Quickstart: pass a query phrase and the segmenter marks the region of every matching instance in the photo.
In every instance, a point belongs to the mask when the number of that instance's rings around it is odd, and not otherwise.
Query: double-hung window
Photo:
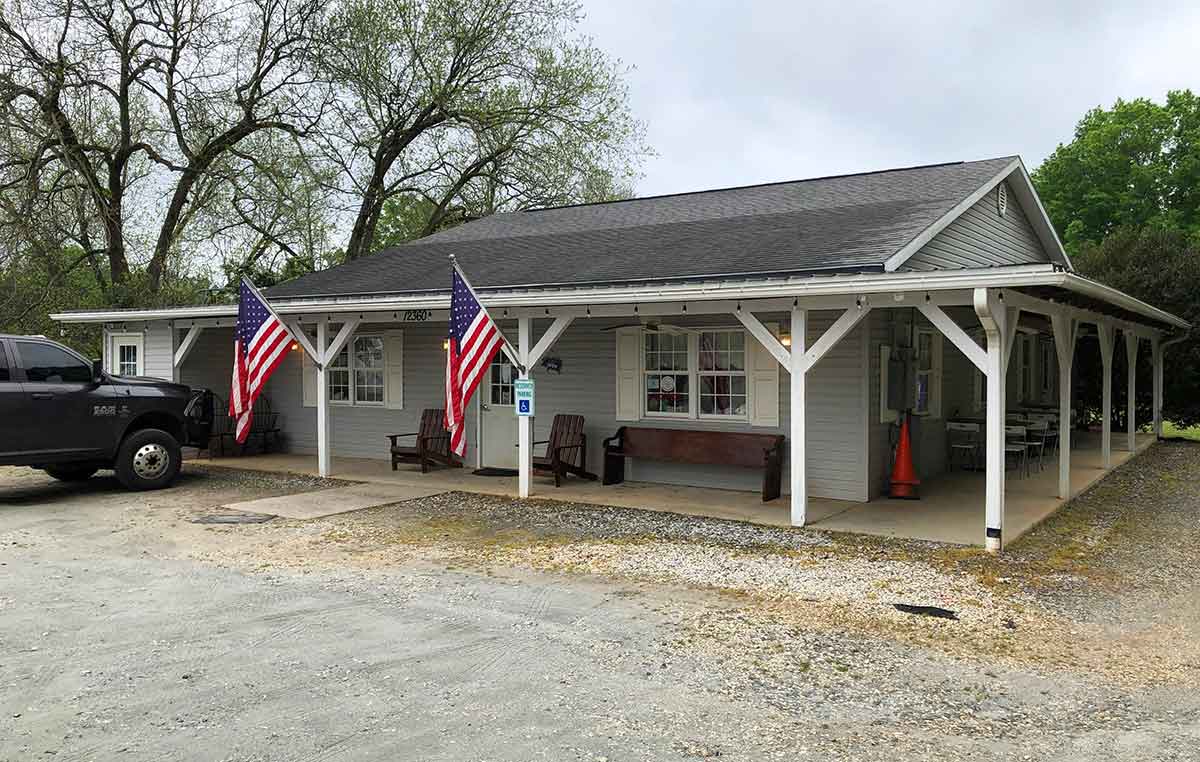
[[[740,330],[728,331],[704,331],[699,334],[699,412],[701,417],[744,418],[748,415],[747,395],[745,334]]]
[[[691,375],[689,336],[685,333],[645,332],[644,337],[644,379],[645,413],[650,416],[692,416],[690,379]]]
[[[385,404],[385,373],[384,340],[381,335],[356,336],[327,367],[327,375],[330,401],[334,403],[370,406]]]
[[[917,333],[917,348],[913,412],[917,415],[940,417],[941,373],[941,353],[940,334],[933,330],[919,329]]]

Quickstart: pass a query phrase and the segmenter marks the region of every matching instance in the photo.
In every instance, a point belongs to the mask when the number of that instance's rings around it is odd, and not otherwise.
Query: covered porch
[[[888,537],[909,538],[964,545],[979,544],[979,507],[985,499],[984,473],[958,470],[939,475],[923,484],[919,502],[882,498],[861,502],[809,497],[807,524],[818,529]],[[536,497],[540,499],[657,511],[778,526],[791,526],[790,506],[786,498],[763,504],[757,492],[669,485],[633,481],[610,486],[569,478],[558,490],[548,479],[535,477]],[[392,471],[386,461],[364,458],[338,458],[336,478],[405,487],[519,497],[519,478],[474,475],[469,469],[441,469],[422,475],[416,467]],[[1022,478],[1010,470],[1006,479],[1006,535],[1009,543],[1055,512],[1066,500],[1055,497],[1059,476],[1056,459],[1047,458],[1046,467]],[[1082,492],[1106,475],[1099,433],[1084,433],[1074,437],[1070,476],[1072,497]],[[234,458],[204,458],[193,463],[264,471],[319,475],[314,457],[300,454],[271,454]],[[1154,443],[1154,434],[1137,434],[1136,452],[1121,447],[1112,450],[1112,465],[1119,466]]]

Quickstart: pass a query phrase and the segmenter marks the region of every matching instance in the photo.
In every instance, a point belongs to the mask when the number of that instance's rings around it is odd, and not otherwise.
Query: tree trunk
[[[370,254],[377,225],[384,201],[385,176],[391,162],[377,162],[370,182],[364,192],[358,213],[346,250],[346,259],[351,260]]]

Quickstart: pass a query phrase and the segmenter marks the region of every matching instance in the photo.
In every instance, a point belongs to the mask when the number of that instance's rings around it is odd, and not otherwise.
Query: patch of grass
[[[1168,421],[1163,421],[1163,438],[1178,438],[1193,441],[1200,441],[1200,426],[1195,426],[1188,428],[1181,428]]]

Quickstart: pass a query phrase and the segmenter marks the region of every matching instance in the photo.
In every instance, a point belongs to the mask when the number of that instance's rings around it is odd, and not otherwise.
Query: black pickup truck
[[[124,487],[141,490],[167,487],[180,472],[182,445],[207,446],[213,418],[212,393],[157,379],[116,376],[103,372],[101,361],[89,361],[67,347],[42,337],[0,335],[0,465],[23,465],[42,469],[55,478],[66,481],[84,480],[103,468],[112,468]]]

